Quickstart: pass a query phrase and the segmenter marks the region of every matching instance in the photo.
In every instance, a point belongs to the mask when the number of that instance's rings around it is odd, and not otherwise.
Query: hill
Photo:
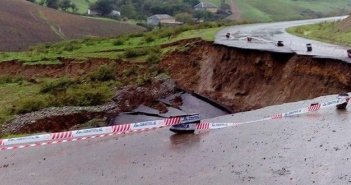
[[[268,1],[258,0],[205,0],[206,2],[210,2],[220,7],[222,3],[230,4],[233,15],[228,18],[233,19],[241,19],[256,22],[261,22],[285,20],[303,19],[325,17],[339,15],[345,15],[351,12],[351,0],[336,0],[331,3],[330,0],[272,0]],[[166,13],[171,14],[178,13],[179,9],[183,11],[184,7],[188,7],[185,12],[190,12],[192,8],[189,3],[193,5],[199,1],[178,1],[170,3],[165,0],[148,0],[142,1],[136,0],[132,0],[135,9],[142,8],[142,10],[137,11],[139,15],[131,18],[137,19],[141,17],[149,16],[150,14],[161,13]],[[96,2],[98,0],[78,0],[73,2],[77,4],[78,12],[85,13],[90,3]],[[128,1],[126,0],[114,0],[118,5],[115,7],[120,7]],[[164,4],[167,4],[163,8],[159,8]],[[174,12],[173,9],[178,11]]]
[[[331,43],[340,45],[351,46],[351,17],[349,17],[341,21],[331,22],[326,22],[318,24],[300,26],[296,27],[288,28],[288,32],[299,36]]]
[[[253,21],[274,21],[283,20],[302,19],[324,17],[340,15],[345,15],[351,12],[351,0],[335,0],[331,2],[330,0],[271,0],[267,1],[259,0],[226,0],[231,2],[232,6],[238,6],[242,19]]]
[[[126,33],[132,33],[141,32],[142,28],[132,25],[121,23],[114,21],[88,18],[62,12],[44,7],[22,0],[0,0],[0,22],[1,26],[0,31],[0,51],[13,51],[24,50],[35,44],[41,43],[54,42],[67,39],[72,39],[83,38],[89,36],[114,36]]]

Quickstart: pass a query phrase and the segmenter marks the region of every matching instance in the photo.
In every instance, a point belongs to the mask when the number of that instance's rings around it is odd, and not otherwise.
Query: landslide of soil
[[[89,18],[71,14],[37,5],[24,0],[0,0],[0,22],[1,26],[0,31],[0,51],[13,51],[24,50],[35,44],[59,41],[65,39],[72,39],[83,38],[89,36],[116,36],[125,33],[134,33],[141,32],[143,29],[137,26],[121,23],[114,21]]]
[[[333,94],[351,90],[351,65],[338,60],[313,58],[309,56],[300,56],[293,54],[282,54],[251,50],[236,49],[214,44],[209,42],[202,41],[184,46],[186,48],[171,54],[164,58],[160,64],[162,68],[168,72],[181,88],[189,90],[208,97],[227,106],[232,108],[235,112],[250,110],[272,105],[313,98],[324,95]]]
[[[169,74],[179,88],[199,94],[232,109],[236,112],[252,110],[272,105],[314,98],[319,96],[351,91],[351,64],[336,60],[314,58],[310,56],[301,56],[293,54],[285,54],[251,50],[237,49],[214,44],[210,42],[199,40],[189,40],[188,43],[183,42],[165,56],[159,64],[159,68]],[[79,71],[91,71],[101,65],[112,61],[105,59],[91,59],[82,63],[67,59],[61,59],[63,64],[39,65],[27,65],[14,61],[0,63],[0,73],[4,75],[16,75],[28,78],[70,76],[78,76],[83,74]],[[108,106],[84,108],[75,108],[70,111],[63,109],[47,109],[45,114],[37,113],[31,113],[17,117],[11,124],[6,126],[13,134],[25,127],[26,131],[35,132],[36,124],[28,127],[28,124],[38,123],[46,123],[45,120],[50,120],[50,124],[57,125],[70,120],[75,120],[69,127],[79,124],[79,120],[87,121],[106,114],[110,109],[110,103]],[[148,102],[155,102],[159,97],[150,92],[163,92],[163,86],[148,84],[150,90],[144,90],[140,87],[127,88],[122,94],[126,94],[110,101],[120,106],[119,110],[132,110],[123,106],[124,105],[135,107]],[[116,66],[122,71],[136,65],[126,61],[119,61]],[[147,97],[146,95],[153,95],[146,99],[136,96],[138,94]],[[43,127],[42,124],[40,128],[47,131],[53,127]],[[67,129],[68,127],[55,127],[55,131],[61,131],[57,128]],[[81,119],[71,119],[75,115],[79,115]],[[41,121],[36,121],[36,116]],[[173,87],[165,89],[176,89]],[[105,120],[107,125],[109,120]]]
[[[339,29],[344,32],[350,32],[351,30],[351,18],[350,16],[341,21],[338,25],[338,29]]]

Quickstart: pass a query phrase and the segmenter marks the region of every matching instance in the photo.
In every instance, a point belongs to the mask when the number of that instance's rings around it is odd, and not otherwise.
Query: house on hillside
[[[154,26],[163,25],[179,25],[183,23],[181,22],[177,22],[175,18],[167,14],[157,14],[152,16],[151,16],[147,18],[147,24],[150,25]]]
[[[117,16],[121,16],[121,12],[116,10],[112,10],[110,14],[108,15],[111,16],[116,17]]]
[[[100,14],[98,12],[94,10],[88,9],[87,11],[87,15],[94,16],[96,16]]]
[[[206,2],[201,1],[200,3],[194,6],[194,10],[197,11],[206,11],[210,12],[215,13],[218,11],[218,7],[212,3]]]

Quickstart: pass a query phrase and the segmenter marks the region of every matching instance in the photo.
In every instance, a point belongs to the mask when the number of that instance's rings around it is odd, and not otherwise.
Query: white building
[[[157,14],[152,16],[151,16],[147,18],[147,24],[155,26],[162,25],[175,25],[182,24],[181,22],[177,22],[174,17],[171,16],[167,14]]]

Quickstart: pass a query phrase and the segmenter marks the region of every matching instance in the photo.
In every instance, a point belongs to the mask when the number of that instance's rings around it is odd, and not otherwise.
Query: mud
[[[276,53],[261,51],[237,49],[219,45],[215,45],[209,42],[202,41],[188,45],[187,50],[174,52],[162,60],[161,67],[168,72],[181,88],[209,97],[229,107],[238,112],[256,109],[267,106],[313,98],[324,95],[333,94],[351,90],[351,64],[336,60],[314,58],[310,56],[303,56],[292,54]]]

